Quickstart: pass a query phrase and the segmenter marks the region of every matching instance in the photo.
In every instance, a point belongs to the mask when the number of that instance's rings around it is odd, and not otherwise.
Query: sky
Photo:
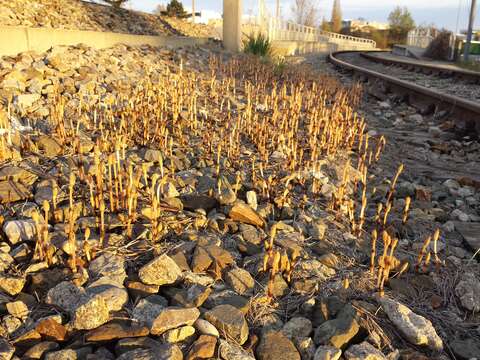
[[[457,30],[457,17],[459,6],[460,6],[458,29],[461,30],[467,27],[469,9],[471,0],[341,0],[342,13],[344,19],[354,19],[361,17],[371,21],[387,22],[388,15],[395,6],[407,6],[411,12],[417,24],[434,24],[440,28],[444,27],[450,30]],[[222,0],[196,0],[196,10],[207,10],[211,16],[214,14],[220,15],[222,11]],[[130,6],[136,10],[151,11],[159,4],[165,4],[169,0],[130,0]],[[320,16],[324,16],[328,19],[330,16],[333,0],[313,0],[317,2],[320,9]],[[255,13],[257,8],[257,0],[243,0],[244,14]],[[281,0],[282,15],[288,19],[291,15],[291,8],[293,0]],[[269,9],[274,12],[275,5],[275,0],[265,0]],[[480,28],[480,6],[477,12],[477,24],[476,28]],[[190,8],[191,0],[182,0],[186,8]]]

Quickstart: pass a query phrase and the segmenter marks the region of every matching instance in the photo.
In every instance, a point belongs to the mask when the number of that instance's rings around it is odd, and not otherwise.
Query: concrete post
[[[223,0],[223,43],[225,48],[230,51],[237,52],[241,51],[242,29],[241,25],[242,21],[242,0]]]

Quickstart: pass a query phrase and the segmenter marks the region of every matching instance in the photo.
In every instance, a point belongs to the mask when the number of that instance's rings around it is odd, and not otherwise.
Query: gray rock
[[[325,236],[326,231],[328,227],[324,222],[324,221],[320,219],[317,219],[313,221],[309,230],[309,232],[313,239],[318,240],[322,240]]]
[[[10,335],[17,331],[23,324],[23,322],[19,319],[11,315],[7,315],[3,317],[2,322],[2,326],[5,331]]]
[[[295,269],[293,275],[294,278],[305,279],[312,277],[316,278],[317,282],[322,282],[330,278],[336,274],[336,271],[333,269],[324,265],[324,264],[319,261],[315,259],[307,260],[301,262]]]
[[[164,344],[158,347],[150,349],[136,349],[125,353],[116,359],[118,360],[183,360],[183,356],[182,352],[178,346],[170,344]]]
[[[332,346],[321,346],[317,348],[317,349],[314,356],[314,360],[338,360],[342,354],[342,351]]]
[[[252,191],[247,191],[246,196],[247,203],[252,209],[257,210],[258,207],[257,196],[255,192],[256,191],[250,190]]]
[[[44,354],[48,352],[51,352],[58,349],[59,348],[59,344],[55,342],[47,341],[43,341],[29,348],[24,354],[24,358],[29,359],[41,359]],[[0,354],[0,358],[2,358],[1,356]]]
[[[463,307],[468,310],[474,312],[480,312],[480,280],[472,273],[466,273],[462,275],[460,280],[455,289],[456,295],[458,296]]]
[[[225,275],[225,280],[228,285],[236,292],[241,295],[247,295],[252,294],[255,285],[255,281],[248,271],[241,268],[236,267],[228,271]]]
[[[470,216],[459,209],[455,209],[451,212],[450,217],[453,220],[458,220],[462,222],[469,222],[470,220]]]
[[[177,190],[175,186],[172,182],[168,181],[162,186],[161,187],[161,192],[164,198],[175,198],[179,196],[180,194]]]
[[[360,344],[350,346],[344,354],[345,360],[387,360],[383,353],[378,350],[370,344],[365,341]]]
[[[150,328],[152,326],[153,322],[161,312],[164,309],[168,306],[168,301],[164,298],[158,295],[152,295],[140,300],[133,310],[132,317],[141,323],[146,325]]]
[[[3,272],[9,268],[14,262],[15,261],[13,257],[8,253],[2,253],[4,252],[0,253],[0,272]]]
[[[125,269],[125,260],[120,256],[115,255],[108,253],[106,253],[99,256],[92,261],[89,266],[89,271],[91,278],[96,279],[105,276],[110,278],[118,283],[122,284],[127,276]]]
[[[189,308],[170,307],[163,309],[153,322],[150,331],[152,335],[158,335],[162,334],[167,331],[173,329],[186,325],[190,326],[193,325],[200,315],[200,311],[196,308]]]
[[[144,349],[153,350],[159,347],[163,344],[162,343],[150,337],[133,337],[135,338],[129,337],[131,338],[124,338],[119,340],[115,346],[115,355],[119,356],[127,352],[138,349]]]
[[[182,326],[177,328],[169,330],[164,333],[163,334],[163,339],[168,343],[175,343],[183,341],[195,334],[195,328],[192,326]]]
[[[213,324],[219,331],[221,335],[227,339],[232,339],[242,346],[248,338],[249,330],[247,323],[242,312],[238,309],[231,305],[219,305],[207,312],[206,312],[204,316],[206,320]]]
[[[29,310],[27,305],[22,301],[18,300],[19,301],[10,302],[6,304],[6,306],[8,313],[16,317],[17,318],[24,320],[26,319],[29,313]]]
[[[391,105],[386,101],[381,101],[383,102],[379,102],[378,104],[380,108],[386,110],[391,109]]]
[[[145,151],[144,158],[145,160],[149,162],[161,162],[159,161],[163,159],[162,153],[160,150],[152,149],[148,149]]]
[[[168,255],[164,254],[154,259],[142,267],[139,271],[139,277],[142,282],[146,284],[153,285],[166,285],[173,284],[181,278],[182,272],[178,265]]]
[[[72,349],[68,349],[51,352],[47,353],[45,357],[45,360],[72,360],[85,359],[92,351],[91,347],[83,347],[74,350]]]
[[[317,345],[331,345],[339,349],[344,347],[358,332],[360,328],[358,321],[358,316],[357,311],[353,308],[351,304],[346,304],[335,319],[329,320],[320,325],[315,331],[314,340]]]
[[[395,193],[396,197],[400,198],[404,198],[408,196],[413,197],[415,194],[415,186],[414,184],[409,182],[404,181],[399,183],[398,184],[395,191]]]
[[[23,113],[27,111],[28,107],[29,108],[37,101],[41,98],[41,94],[22,94],[20,95],[19,95],[15,98],[14,105],[18,107],[19,111]]]
[[[424,120],[422,115],[420,114],[414,114],[409,116],[408,120],[417,124],[421,124]]]
[[[299,353],[294,345],[289,338],[288,338],[281,332],[276,332],[272,331],[263,335],[259,344],[256,349],[256,354],[258,359],[263,360],[275,360],[279,359],[286,360],[300,360],[301,358]]]
[[[219,343],[218,352],[222,360],[255,360],[255,358],[251,356],[247,353],[239,346],[235,344],[232,344],[223,339],[219,339]]]
[[[127,303],[129,299],[127,290],[119,283],[112,279],[108,277],[102,277],[88,286],[86,290],[88,294],[98,295],[103,298],[106,304],[109,311],[118,311],[122,309]]]
[[[18,220],[6,221],[3,226],[3,232],[5,233],[11,244],[16,244],[21,241],[31,241],[35,239],[36,233],[36,229],[35,224],[33,220],[27,219],[29,220]]]
[[[300,354],[302,360],[312,360],[314,356],[316,349],[316,347],[311,337],[294,337],[292,340],[296,348]]]
[[[449,179],[445,181],[444,180],[443,185],[449,189],[458,189],[460,188],[460,184],[456,180],[452,179]]]
[[[194,326],[195,328],[200,334],[213,336],[218,338],[220,335],[218,331],[213,324],[203,319],[200,318],[195,321]]]
[[[75,350],[69,349],[65,349],[67,350],[62,350],[50,352],[46,354],[45,359],[46,360],[77,360],[77,353]]]
[[[2,338],[0,338],[0,359],[3,360],[9,360],[12,358],[15,351],[15,349],[6,339]]]
[[[331,268],[336,269],[337,269],[340,262],[340,259],[335,254],[331,253],[326,253],[328,254],[323,254],[318,260],[324,265]]]
[[[478,341],[474,338],[460,339],[457,338],[450,343],[450,347],[458,358],[462,360],[473,359],[480,359],[480,345]]]
[[[431,322],[425,318],[413,312],[406,306],[396,301],[384,297],[379,299],[379,301],[388,317],[396,327],[408,341],[415,345],[422,345],[427,346],[431,349],[437,351],[443,350],[443,343],[441,339],[437,334]]]
[[[451,222],[453,226],[452,227],[451,232],[454,229],[460,233],[470,249],[475,253],[480,247],[480,223],[468,223],[468,224],[461,222],[457,222],[453,223]]]
[[[64,281],[49,290],[45,302],[48,304],[56,306],[68,312],[72,312],[86,296],[84,289],[79,287],[75,286],[72,282]]]
[[[109,321],[109,310],[104,298],[100,295],[96,295],[87,298],[82,301],[72,312],[72,325],[75,329],[80,330],[89,330],[94,329],[104,324]]]
[[[221,205],[229,205],[233,204],[236,200],[236,196],[234,191],[227,178],[221,175],[220,180],[220,194],[218,194],[218,201],[219,201]],[[218,193],[218,188],[217,191]]]
[[[294,339],[296,337],[301,337],[305,338],[309,336],[312,331],[312,324],[310,320],[306,318],[302,317],[294,317],[287,322],[283,327],[281,331],[286,336],[290,339]]]

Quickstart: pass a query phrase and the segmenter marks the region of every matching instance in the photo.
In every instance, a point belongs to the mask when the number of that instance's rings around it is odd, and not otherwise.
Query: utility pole
[[[464,61],[468,61],[470,52],[472,37],[474,23],[475,19],[476,9],[476,0],[471,0],[471,7],[469,21],[467,35],[467,37],[464,49]]]
[[[195,0],[192,0],[192,23],[195,23]]]

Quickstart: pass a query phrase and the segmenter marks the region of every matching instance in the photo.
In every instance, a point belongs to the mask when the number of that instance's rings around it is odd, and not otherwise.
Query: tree
[[[183,7],[183,4],[177,0],[171,0],[169,4],[167,6],[166,12],[168,16],[177,17],[185,17],[186,13]]]
[[[415,23],[410,12],[407,7],[402,7],[398,6],[390,13],[388,18],[390,27],[390,37],[392,41],[405,42],[409,31],[415,28]]]
[[[315,0],[295,0],[292,6],[292,12],[294,17],[294,21],[299,24],[307,26],[316,27],[319,21],[318,16],[319,10],[316,4],[315,5]]]
[[[340,0],[334,0],[334,2],[332,12],[331,23],[332,31],[338,33],[341,31],[342,27],[342,15],[340,3]]]
[[[323,17],[322,19],[321,28],[322,31],[331,32],[332,30],[331,24]]]
[[[102,0],[105,2],[111,5],[113,6],[111,7],[119,8],[125,3],[130,0]]]

